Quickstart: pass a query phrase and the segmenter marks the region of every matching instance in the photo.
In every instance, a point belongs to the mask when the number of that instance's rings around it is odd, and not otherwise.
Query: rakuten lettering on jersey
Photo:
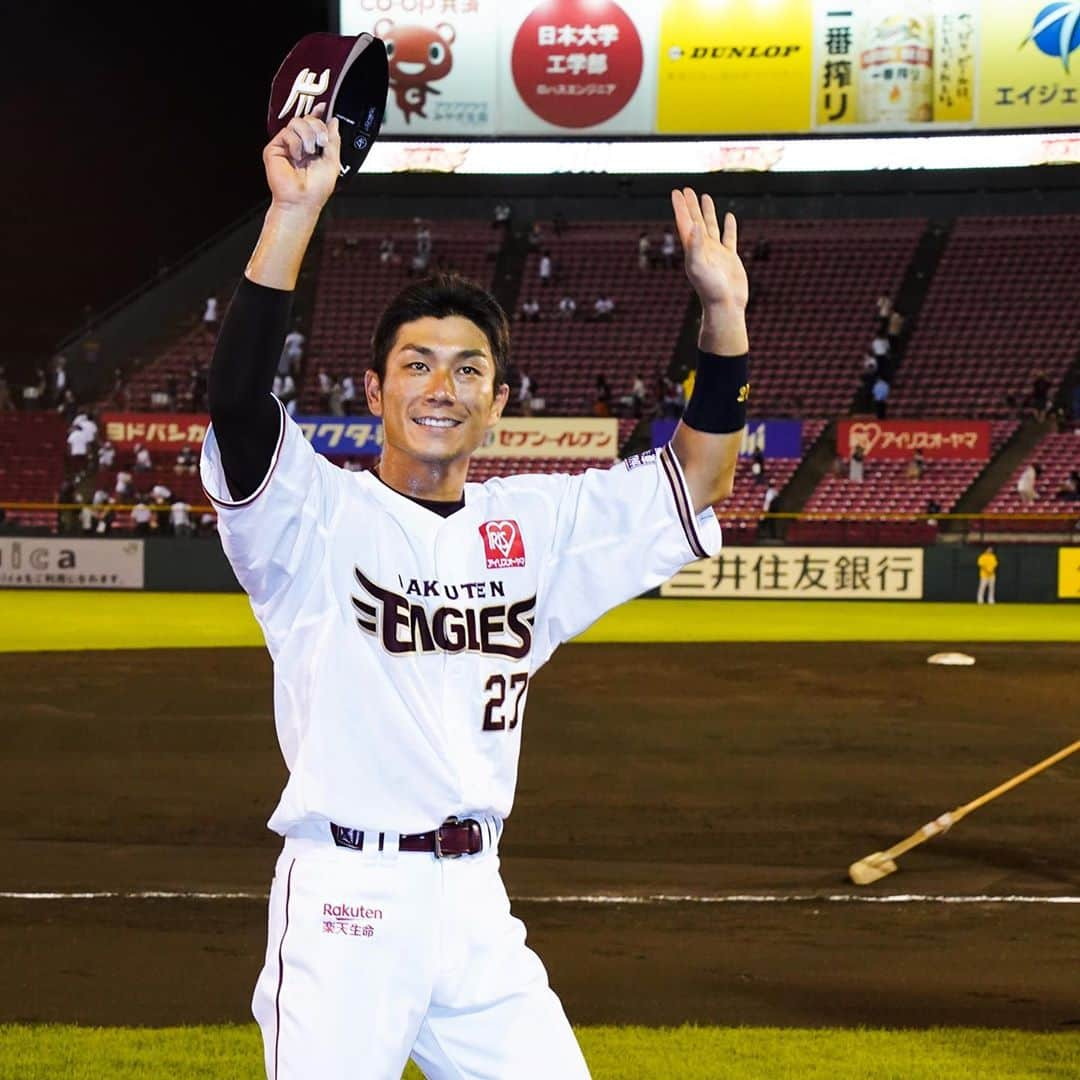
[[[536,601],[535,595],[512,604],[494,604],[478,608],[444,605],[429,613],[425,604],[412,602],[404,596],[369,580],[358,567],[354,570],[356,581],[374,602],[355,596],[351,598],[359,628],[366,633],[380,638],[384,649],[394,655],[469,652],[521,660],[531,652]],[[445,595],[449,588],[439,590]]]
[[[525,566],[525,551],[520,529],[515,520],[498,520],[483,523],[479,528],[485,547],[487,569],[502,569]]]

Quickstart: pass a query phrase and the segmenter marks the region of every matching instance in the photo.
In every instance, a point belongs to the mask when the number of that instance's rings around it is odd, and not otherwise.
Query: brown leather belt
[[[418,852],[433,853],[436,858],[457,858],[461,856],[479,854],[483,849],[483,830],[481,824],[474,819],[459,820],[451,816],[438,829],[419,834],[401,834],[398,840],[398,850],[406,852]],[[364,831],[344,827],[331,822],[330,829],[334,841],[337,846],[359,851],[364,850]],[[379,832],[377,842],[379,852],[384,849],[386,833]]]

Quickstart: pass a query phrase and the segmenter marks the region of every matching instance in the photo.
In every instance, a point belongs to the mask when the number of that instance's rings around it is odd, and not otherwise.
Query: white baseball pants
[[[977,596],[977,602],[982,605],[988,596],[988,601],[991,605],[995,603],[995,583],[996,579],[994,577],[980,578]]]
[[[549,986],[543,963],[525,944],[525,925],[511,915],[495,846],[475,856],[437,860],[432,854],[399,852],[388,842],[384,852],[337,848],[326,830],[326,839],[286,838],[270,893],[267,956],[254,993],[252,1010],[262,1032],[267,1080],[398,1080],[410,1055],[429,1080],[588,1080],[588,1069],[559,1000]]]

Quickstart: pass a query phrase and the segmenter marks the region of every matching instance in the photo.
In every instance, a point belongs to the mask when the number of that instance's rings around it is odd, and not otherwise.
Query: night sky
[[[0,83],[0,194],[0,249],[4,263],[0,326],[0,360],[12,378],[27,365],[49,359],[58,340],[79,326],[84,305],[103,310],[154,275],[160,257],[173,262],[259,203],[266,195],[260,152],[266,141],[265,116],[272,75],[293,44],[306,33],[327,28],[327,0],[291,0],[287,3],[207,2],[125,4],[22,1],[4,5],[4,59]]]

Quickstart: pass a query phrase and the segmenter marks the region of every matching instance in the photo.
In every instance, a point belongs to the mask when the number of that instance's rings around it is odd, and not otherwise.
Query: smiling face
[[[384,453],[401,454],[425,464],[444,465],[470,458],[500,417],[509,392],[505,383],[494,391],[495,363],[487,336],[474,322],[458,314],[441,318],[425,317],[400,325],[387,357],[383,379],[372,369],[365,373],[365,385],[372,414],[383,418]]]

